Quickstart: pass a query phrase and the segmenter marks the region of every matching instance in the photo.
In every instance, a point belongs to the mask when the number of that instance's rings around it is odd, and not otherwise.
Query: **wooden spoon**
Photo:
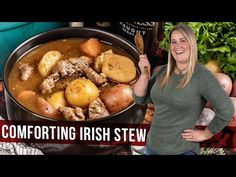
[[[136,46],[141,53],[142,54],[144,54],[144,41],[142,35],[140,33],[136,33],[134,37],[134,41]],[[146,75],[148,79],[150,78],[150,74],[146,65],[145,68],[144,67]]]

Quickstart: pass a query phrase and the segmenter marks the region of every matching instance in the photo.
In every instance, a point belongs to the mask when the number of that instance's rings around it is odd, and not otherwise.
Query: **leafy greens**
[[[168,41],[169,41],[168,37],[169,33],[174,26],[179,23],[184,23],[190,26],[194,31],[196,36],[198,48],[198,54],[199,62],[205,64],[211,59],[216,59],[224,73],[228,75],[233,78],[236,78],[236,23],[230,22],[176,22],[174,23],[170,22],[166,22],[164,26],[164,30],[163,31],[164,37],[161,42],[160,47],[164,50],[168,51]]]

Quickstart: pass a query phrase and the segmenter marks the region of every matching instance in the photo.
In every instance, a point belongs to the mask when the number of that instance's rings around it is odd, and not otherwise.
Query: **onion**
[[[231,101],[232,100],[234,107],[234,112],[233,117],[236,116],[236,98],[234,97],[230,97]]]
[[[232,126],[236,127],[236,116],[232,118],[228,125],[228,126]]]
[[[212,109],[206,108],[204,108],[201,115],[199,119],[197,120],[196,125],[202,125],[207,126],[211,121],[215,115],[215,113]]]
[[[227,94],[228,95],[230,95],[232,88],[232,82],[231,78],[227,75],[222,73],[215,73],[215,75],[216,79],[217,79],[224,90]]]
[[[214,74],[216,78],[219,82],[221,86],[224,90],[227,95],[229,96],[232,90],[232,86],[233,86],[231,78],[227,75],[222,73],[214,73]],[[208,101],[206,105],[204,106],[207,108],[212,108],[212,104]]]

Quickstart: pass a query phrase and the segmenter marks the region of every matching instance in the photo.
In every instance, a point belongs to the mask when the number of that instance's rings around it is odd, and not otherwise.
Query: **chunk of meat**
[[[84,56],[79,56],[81,57],[74,58],[70,58],[69,60],[75,67],[79,66],[76,64],[79,64],[80,67],[80,65],[81,64],[77,63],[78,60],[82,61],[85,65],[89,66],[93,64],[94,63],[94,59],[90,58],[92,57]]]
[[[94,70],[90,67],[89,67],[82,62],[83,61],[78,60],[77,62],[82,66],[80,66],[82,71],[84,72],[88,79],[89,79],[94,83],[97,85],[101,85],[106,83],[107,81],[106,75],[104,74],[100,74],[100,75]]]
[[[59,110],[62,114],[65,119],[69,121],[80,121],[85,120],[85,116],[83,112],[83,109],[79,107],[72,108],[70,107],[59,107]]]
[[[85,65],[85,66],[89,66],[88,61],[86,56],[82,56],[78,58],[70,58],[67,60],[63,60],[58,63],[56,67],[57,67],[59,72],[61,76],[62,77],[64,78],[70,76],[68,77],[72,76],[72,75],[77,73],[78,75],[82,75],[83,73],[82,69],[80,68]]]
[[[102,74],[99,75],[97,72],[90,67],[83,67],[82,70],[83,70],[85,74],[88,78],[89,79],[94,83],[97,85],[101,85],[106,83],[107,81],[106,75],[102,73]]]
[[[60,78],[60,74],[57,72],[56,72],[52,74],[45,79],[41,84],[39,88],[40,89],[42,94],[44,94],[51,93],[52,91],[51,89],[55,86],[55,82],[57,82]]]
[[[98,98],[94,100],[90,103],[88,110],[89,110],[89,119],[97,119],[107,116],[111,115],[110,114],[106,108],[104,104],[101,100],[102,99]]]
[[[20,76],[21,80],[25,81],[26,80],[29,78],[32,73],[32,72],[34,68],[27,63],[21,63],[19,67],[20,72]]]
[[[85,66],[83,65],[88,66],[89,66],[89,57],[83,56],[82,56],[78,58],[70,58],[68,59],[70,63],[74,66],[76,70],[80,70],[82,66]]]
[[[81,67],[86,66],[86,67],[88,66],[88,62],[84,56],[77,58],[71,58],[67,60],[63,60],[58,63],[58,64],[54,66],[53,71],[53,73],[49,76],[41,83],[40,88],[41,92],[44,94],[51,93],[52,91],[51,89],[55,86],[55,82],[57,82],[61,77],[65,78],[66,77],[70,77],[75,74],[78,74],[78,77],[84,74],[81,68]]]
[[[63,60],[59,62],[57,66],[58,66],[58,69],[62,77],[70,76],[77,71],[75,70],[73,65],[71,64],[69,60]]]
[[[80,120],[85,120],[85,117],[83,109],[79,107],[75,107],[75,112],[77,116],[77,118],[78,116]]]

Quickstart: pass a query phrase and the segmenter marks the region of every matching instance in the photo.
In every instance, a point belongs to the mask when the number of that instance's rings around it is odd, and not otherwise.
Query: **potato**
[[[128,83],[134,80],[136,76],[136,69],[134,64],[132,60],[127,57],[121,55],[105,53],[107,54],[104,55],[104,59],[102,67],[102,73],[103,73],[110,79],[117,82],[122,83]]]
[[[109,88],[108,88],[101,92],[100,97],[103,102],[110,113],[116,113],[126,108],[132,104],[133,103],[132,90],[130,86],[125,84],[118,84],[113,87]]]
[[[63,107],[67,106],[67,103],[65,99],[64,92],[65,91],[61,91],[54,93],[48,98],[47,99],[47,100],[49,103],[50,104],[57,109],[59,109],[59,107]]]
[[[89,80],[87,79],[83,79],[83,78],[81,79],[76,79],[71,82],[70,83],[67,87],[65,93],[66,99],[70,105],[79,107],[84,108],[88,107],[89,104],[95,99],[99,96],[99,91],[95,84]]]
[[[92,57],[97,57],[101,52],[101,44],[98,39],[94,38],[91,38],[89,39],[80,45],[80,48],[82,52]]]
[[[144,117],[143,123],[148,124],[150,124],[152,121],[153,120],[154,106],[153,104],[149,103],[147,106],[146,113]]]
[[[102,54],[98,56],[95,60],[94,65],[94,69],[98,72],[100,73],[102,70],[102,68],[104,57],[105,54],[108,53],[112,54],[113,52],[111,49],[103,53],[100,53]]]
[[[210,58],[209,62],[204,65],[205,67],[213,73],[221,73],[222,71],[217,60],[211,59]]]
[[[44,55],[40,61],[38,66],[38,70],[41,75],[45,77],[48,75],[56,63],[60,60],[62,55],[61,54],[59,51],[50,51],[45,54]]]
[[[37,100],[37,106],[39,114],[40,114],[47,117],[54,118],[58,118],[60,116],[58,110],[51,105],[44,99],[40,97],[38,97]]]

